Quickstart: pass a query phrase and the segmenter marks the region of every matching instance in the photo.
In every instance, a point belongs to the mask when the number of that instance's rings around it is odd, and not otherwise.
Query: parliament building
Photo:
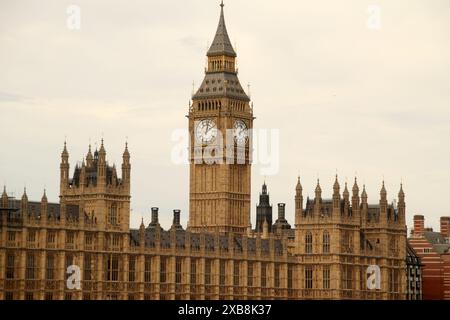
[[[133,300],[168,299],[406,299],[406,248],[405,197],[401,186],[396,204],[388,203],[386,190],[383,181],[378,204],[369,204],[365,186],[360,187],[356,179],[349,186],[340,184],[336,175],[331,199],[322,198],[322,185],[317,181],[314,198],[304,198],[300,177],[293,177],[292,204],[295,209],[295,220],[292,227],[285,217],[285,203],[277,204],[277,218],[273,219],[267,184],[262,185],[255,226],[251,226],[251,138],[248,133],[253,128],[254,110],[249,97],[239,82],[236,64],[236,54],[230,42],[225,24],[223,4],[221,4],[220,20],[214,39],[207,53],[208,63],[203,81],[192,99],[188,111],[188,124],[191,135],[190,148],[190,168],[189,217],[187,227],[180,224],[180,210],[173,210],[173,225],[165,231],[158,222],[158,208],[151,208],[151,221],[145,225],[143,220],[139,229],[130,229],[130,203],[131,165],[128,145],[124,149],[121,169],[109,165],[103,139],[98,150],[89,149],[84,160],[71,171],[68,148],[64,142],[60,166],[60,203],[49,203],[45,191],[40,201],[29,201],[25,189],[21,199],[13,199],[4,188],[0,204],[0,299],[41,300],[89,300],[110,299]],[[206,153],[206,149],[215,150],[224,146],[218,142],[220,136],[236,145],[231,152]],[[378,286],[369,287],[368,266],[379,266]],[[230,129],[234,136],[226,135]],[[219,154],[223,161],[216,161]]]

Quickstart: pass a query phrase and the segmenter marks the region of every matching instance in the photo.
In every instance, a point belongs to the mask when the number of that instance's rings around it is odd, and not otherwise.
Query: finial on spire
[[[317,179],[317,183],[316,190],[315,188],[316,193],[320,193],[321,191],[320,183],[319,179]]]
[[[22,197],[22,201],[27,201],[28,199],[26,191],[26,187],[24,187],[24,191]]]
[[[222,9],[224,6],[223,0],[221,0],[221,4],[220,5]]]
[[[46,202],[47,200],[46,192],[46,188],[44,186],[44,192],[42,197],[42,201]]]
[[[357,192],[358,191],[359,191],[358,185],[357,182],[357,178],[356,176],[354,180],[353,191]]]
[[[225,24],[224,11],[223,6],[224,8],[223,0],[220,5],[221,9],[220,17],[218,27],[213,41],[207,53],[207,57],[223,55],[234,57],[236,57],[236,53],[233,48],[230,41]]]
[[[380,193],[383,198],[386,197],[387,192],[386,191],[384,179],[383,179],[382,183],[382,187]]]
[[[68,156],[67,146],[66,139],[65,137],[64,142],[64,143],[62,155],[64,156]]]
[[[400,201],[403,197],[404,198],[403,183],[401,183],[400,185],[399,196]]]
[[[349,194],[347,180],[345,183],[344,193],[343,191],[344,198],[348,198]]]
[[[302,191],[302,187],[300,179],[300,175],[298,175],[297,183],[296,187],[296,191],[301,193]]]

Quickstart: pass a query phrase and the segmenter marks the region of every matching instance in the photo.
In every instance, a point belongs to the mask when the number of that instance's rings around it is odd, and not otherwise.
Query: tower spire
[[[220,17],[219,22],[214,39],[208,51],[207,56],[212,56],[225,55],[229,56],[236,57],[236,53],[234,50],[228,35],[225,22],[224,13],[224,8],[223,0],[220,5],[221,9]]]

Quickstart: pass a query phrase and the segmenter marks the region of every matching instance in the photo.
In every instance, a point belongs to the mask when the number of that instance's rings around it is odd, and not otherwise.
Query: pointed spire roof
[[[384,180],[383,179],[382,186],[382,187],[380,191],[380,195],[383,197],[386,197],[387,193],[385,186]]]
[[[6,189],[6,185],[4,185],[2,196],[2,198],[7,197],[5,198],[9,197],[7,195]]]
[[[403,189],[403,185],[401,182],[400,186],[400,190],[398,195],[399,197],[400,198],[401,198],[405,196]]]
[[[319,194],[321,194],[322,190],[321,191],[320,182],[318,178],[317,180],[317,185],[315,191],[316,195]]]
[[[125,149],[123,155],[123,157],[128,157],[129,159],[130,155],[128,148],[128,142],[126,141],[125,145]]]
[[[340,185],[339,184],[338,180],[338,176],[336,173],[335,180],[333,187],[333,188],[335,192],[339,192]]]
[[[207,53],[207,56],[227,55],[228,56],[236,57],[236,53],[233,48],[227,32],[224,15],[224,8],[223,0],[220,5],[221,6],[221,10],[219,22],[215,36],[213,41]]]
[[[348,199],[349,195],[348,186],[347,187],[347,182],[345,182],[345,186],[343,194],[344,198]]]
[[[264,181],[262,188],[262,194],[265,194],[263,195],[267,194],[267,186],[265,180]]]
[[[361,194],[362,199],[363,198],[366,198],[367,200],[367,195],[365,187],[365,183],[363,186],[363,190]]]
[[[354,184],[352,190],[354,194],[357,194],[359,192],[359,188],[357,183],[357,179],[355,176]]]
[[[67,150],[66,141],[64,141],[64,147],[61,155],[63,156],[61,157],[68,157],[69,155]]]
[[[46,203],[48,200],[46,194],[46,189],[44,189],[44,193],[42,197],[41,201]]]
[[[106,151],[104,147],[104,141],[102,137],[101,142],[101,146],[99,150],[99,153],[102,154],[106,154]]]
[[[300,179],[300,176],[298,176],[298,182],[297,180],[296,190],[298,191],[302,191],[302,187]]]
[[[86,160],[89,164],[92,159],[93,161],[93,156],[91,150],[91,144],[89,144],[89,147],[88,152],[86,158]]]
[[[28,197],[26,191],[26,187],[24,187],[24,191],[22,197],[22,201],[28,201]]]

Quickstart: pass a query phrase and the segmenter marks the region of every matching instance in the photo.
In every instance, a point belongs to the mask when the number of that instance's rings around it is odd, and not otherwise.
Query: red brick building
[[[414,228],[411,232],[411,237],[407,240],[421,259],[422,264],[423,300],[450,300],[450,217],[441,217],[440,222],[440,232],[435,232],[430,228],[425,228],[425,220],[423,215],[414,215]]]

